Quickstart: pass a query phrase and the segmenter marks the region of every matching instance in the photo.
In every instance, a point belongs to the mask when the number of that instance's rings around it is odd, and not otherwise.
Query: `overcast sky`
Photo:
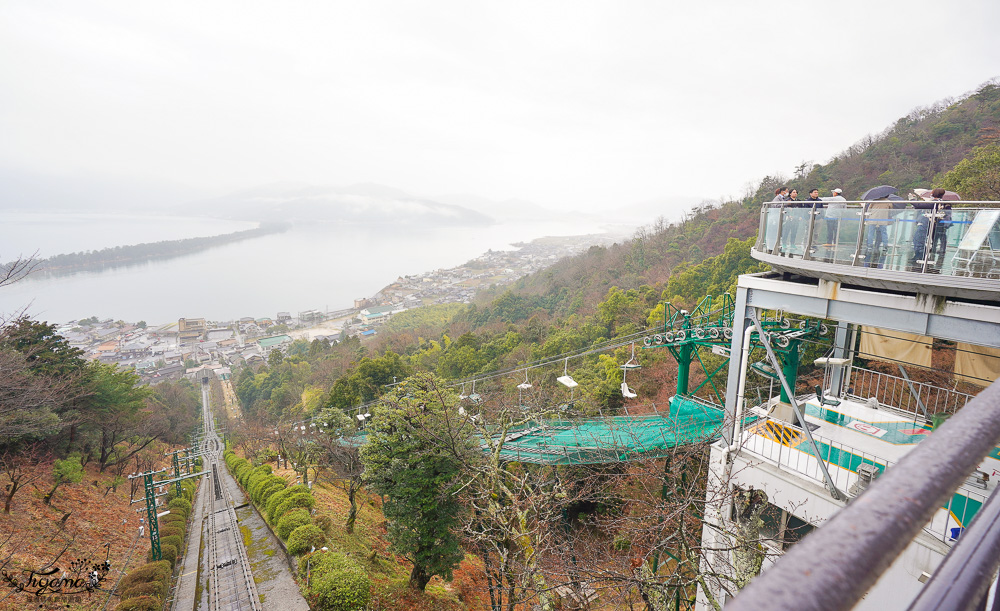
[[[662,197],[740,195],[748,182],[779,171],[789,175],[800,161],[824,162],[868,133],[878,132],[914,107],[964,93],[1000,73],[1000,3],[994,0],[818,1],[583,2],[505,1],[137,2],[3,0],[0,9],[0,165],[25,170],[179,183],[217,193],[278,181],[334,185],[374,182],[425,196],[466,193],[499,200],[516,197],[554,208],[607,209]]]

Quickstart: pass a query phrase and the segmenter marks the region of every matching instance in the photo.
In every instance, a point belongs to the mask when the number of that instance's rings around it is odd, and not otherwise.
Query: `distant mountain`
[[[470,209],[497,219],[503,221],[532,219],[536,220],[549,221],[558,219],[560,215],[557,211],[553,211],[533,202],[511,199],[500,201],[469,194],[448,194],[444,195],[434,196],[433,200]]]
[[[413,196],[399,190],[374,184],[357,184],[344,187],[321,186],[282,182],[238,191],[226,196],[202,201],[185,206],[185,212],[245,220],[266,221],[332,221],[348,223],[389,225],[428,225],[477,226],[496,223],[493,217],[461,206]]]

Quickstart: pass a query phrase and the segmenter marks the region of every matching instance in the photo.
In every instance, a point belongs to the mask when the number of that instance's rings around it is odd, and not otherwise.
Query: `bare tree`
[[[47,454],[44,450],[42,444],[36,442],[13,448],[9,448],[0,455],[0,469],[7,477],[9,481],[5,488],[6,495],[4,509],[4,513],[9,514],[14,496],[25,486],[39,479],[42,474],[39,465]]]
[[[0,287],[12,284],[23,279],[37,268],[39,262],[36,258],[38,251],[27,257],[21,256],[10,262],[0,264]]]
[[[346,533],[353,533],[358,511],[356,496],[363,486],[364,465],[361,460],[358,446],[350,442],[356,430],[352,419],[339,409],[329,408],[318,415],[317,420],[321,427],[314,439],[318,449],[317,482],[320,476],[320,466],[329,469],[328,479],[333,483],[339,483],[347,494],[350,507],[345,522]]]

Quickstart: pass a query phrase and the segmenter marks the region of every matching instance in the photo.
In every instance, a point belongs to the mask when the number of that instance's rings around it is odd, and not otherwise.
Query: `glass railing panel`
[[[844,207],[842,208],[822,208],[817,211],[812,242],[812,258],[818,261],[848,265],[853,264],[860,222],[860,208],[852,209]]]
[[[782,208],[774,206],[769,206],[765,212],[764,233],[764,245],[768,253],[773,252],[778,239],[779,225],[779,219],[781,218]]]
[[[907,207],[911,202],[872,202],[864,213],[865,204],[848,204],[843,208],[822,207],[815,210],[811,207],[789,207],[803,204],[768,204],[764,210],[761,225],[762,236],[754,248],[792,258],[802,258],[808,246],[813,261],[914,273],[927,273],[1000,279],[1000,208],[957,207],[949,211]],[[812,234],[808,236],[811,218]]]
[[[812,215],[812,208],[785,208],[782,222],[780,246],[779,252],[786,256],[801,257],[804,252],[808,234],[809,220]]]
[[[905,247],[912,233],[912,215],[904,214],[908,211],[893,208],[890,202],[880,202],[869,207],[865,221],[865,237],[863,243],[863,265],[866,267],[884,269],[901,269],[909,253]]]

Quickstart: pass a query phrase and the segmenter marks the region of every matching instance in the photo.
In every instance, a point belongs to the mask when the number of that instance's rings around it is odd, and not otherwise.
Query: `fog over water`
[[[551,235],[577,235],[602,232],[607,229],[592,223],[510,223],[470,228],[386,227],[317,222],[293,224],[287,232],[220,246],[200,253],[126,267],[55,277],[38,275],[0,289],[0,313],[7,315],[26,307],[30,316],[56,323],[92,316],[155,323],[173,322],[180,317],[202,317],[212,320],[229,320],[245,316],[275,316],[278,311],[333,310],[352,306],[354,298],[370,296],[400,276],[457,266],[489,250],[507,249],[511,243]],[[242,222],[160,217],[151,225],[146,217],[116,218],[75,214],[72,219],[53,217],[54,227],[73,226],[73,232],[49,231],[37,216],[5,222],[0,237],[0,259],[9,260],[13,255],[41,250],[42,256],[88,248],[137,243],[136,236],[145,236],[143,242],[241,230],[252,225]],[[20,248],[8,250],[16,242]]]

